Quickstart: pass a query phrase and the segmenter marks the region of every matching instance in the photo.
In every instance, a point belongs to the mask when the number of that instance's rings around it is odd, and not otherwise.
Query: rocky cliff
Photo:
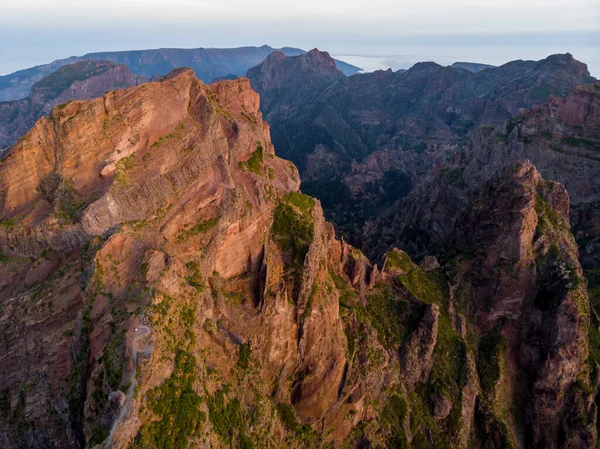
[[[551,96],[566,96],[574,85],[594,81],[584,64],[574,59],[570,54],[554,55],[539,61],[515,61],[473,73],[456,66],[444,67],[432,62],[419,63],[405,71],[394,72],[390,70],[344,77],[334,71],[331,59],[326,53],[315,50],[306,55],[284,58],[280,55],[271,55],[264,63],[247,72],[252,84],[263,100],[262,110],[272,129],[273,141],[282,157],[291,159],[300,169],[304,191],[321,199],[326,213],[342,233],[361,245],[363,225],[416,187],[429,171],[441,164],[467,144],[470,133],[481,124],[497,126],[531,108],[545,103]],[[273,82],[273,67],[277,68],[277,82]]]
[[[180,69],[158,82],[111,92],[94,100],[69,102],[38,121],[0,164],[0,441],[5,448],[143,448],[234,447],[238,448],[395,447],[596,447],[595,381],[588,360],[589,304],[576,247],[568,225],[568,195],[559,184],[544,181],[529,161],[512,165],[476,190],[477,203],[457,219],[450,253],[443,259],[426,258],[418,266],[402,251],[390,250],[381,269],[358,250],[335,238],[333,226],[326,222],[319,202],[299,192],[300,179],[294,165],[275,156],[268,127],[259,111],[259,98],[245,78],[205,85],[189,69]]]
[[[565,98],[553,97],[545,104],[511,119],[496,127],[483,125],[474,130],[468,142],[451,157],[428,172],[410,194],[393,205],[365,227],[365,245],[376,254],[384,253],[388,248],[399,246],[417,257],[442,251],[447,244],[460,211],[471,206],[471,193],[507,165],[525,159],[532,161],[546,179],[557,181],[566,187],[572,200],[570,213],[573,230],[580,245],[583,264],[591,268],[599,266],[598,240],[599,236],[597,207],[600,196],[600,160],[597,153],[600,148],[600,84],[576,85]]]
[[[148,80],[146,78],[133,75],[126,66],[117,64],[107,61],[99,61],[86,60],[61,67],[55,72],[43,78],[34,85],[26,98],[18,101],[0,102],[0,158],[4,155],[8,148],[16,143],[18,138],[25,134],[41,116],[49,113],[54,106],[76,99],[90,99],[103,95],[106,91],[134,86]]]

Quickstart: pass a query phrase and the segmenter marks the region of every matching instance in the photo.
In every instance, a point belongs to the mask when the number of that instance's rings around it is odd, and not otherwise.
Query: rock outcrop
[[[133,75],[126,66],[107,61],[101,61],[84,60],[72,64],[66,65],[34,84],[28,96],[20,101],[0,102],[0,158],[4,155],[8,148],[17,142],[17,139],[26,133],[42,115],[46,115],[56,106],[72,100],[91,99],[102,95],[107,91],[134,86],[146,81],[146,78]]]
[[[273,141],[281,156],[292,160],[300,170],[303,191],[320,199],[327,216],[350,242],[369,252],[368,256],[380,260],[386,251],[396,246],[420,257],[424,254],[398,240],[396,245],[390,240],[387,248],[375,248],[364,229],[365,224],[376,219],[422,184],[423,180],[435,176],[445,166],[448,170],[441,182],[461,184],[460,172],[449,172],[453,167],[451,161],[462,154],[472,131],[482,124],[501,126],[508,120],[548,101],[551,96],[563,97],[576,85],[595,81],[584,64],[574,59],[571,54],[553,55],[539,61],[516,61],[474,72],[458,67],[443,67],[432,62],[419,63],[410,69],[397,72],[383,71],[346,77],[334,71],[333,61],[326,53],[315,50],[308,55],[289,57],[274,54],[259,66],[249,70],[247,75],[262,98],[261,109],[272,129]],[[422,228],[418,222],[410,221],[406,230],[414,241]],[[407,210],[419,206],[410,204],[397,209]],[[532,158],[522,153],[519,159]],[[419,201],[430,201],[421,195]]]
[[[461,212],[473,202],[470,194],[506,166],[525,159],[529,159],[546,179],[559,182],[565,186],[570,196],[570,220],[581,250],[582,263],[589,267],[596,267],[600,261],[597,250],[600,231],[596,207],[600,197],[600,160],[597,155],[600,142],[600,84],[577,85],[565,98],[552,97],[549,102],[497,127],[482,126],[474,130],[469,141],[455,157],[431,170],[408,196],[398,201],[364,228],[364,245],[376,254],[381,254],[393,247],[403,248],[415,257],[438,252],[447,245],[457,219]]]
[[[245,78],[205,85],[188,69],[177,70],[164,79],[55,108],[16,144],[0,166],[0,438],[3,448],[83,448],[288,447],[292,448],[363,447],[576,446],[596,446],[594,388],[587,367],[589,306],[574,240],[568,229],[568,196],[560,184],[544,181],[530,162],[515,165],[473,193],[478,200],[457,219],[451,255],[417,265],[402,250],[389,251],[381,271],[358,250],[335,237],[333,226],[325,220],[320,202],[299,192],[300,180],[295,166],[275,155],[268,127],[259,111],[259,98]]]
[[[589,307],[583,273],[578,262],[577,246],[570,232],[568,219],[569,199],[564,187],[556,183],[544,180],[529,161],[510,166],[480,189],[474,202],[475,206],[458,221],[455,237],[456,250],[465,252],[469,248],[477,248],[470,261],[462,257],[458,263],[458,271],[476,277],[475,288],[468,295],[456,298],[462,303],[474,326],[483,337],[480,342],[478,367],[484,396],[496,410],[513,407],[504,395],[511,391],[518,398],[521,406],[506,423],[509,434],[518,435],[517,428],[510,428],[519,422],[524,424],[522,437],[516,437],[516,444],[537,447],[582,447],[589,447],[596,438],[595,413],[584,413],[575,420],[586,424],[576,428],[566,418],[577,412],[568,405],[574,396],[582,396],[593,402],[590,380],[586,378],[588,351]]]
[[[410,337],[407,343],[403,348],[401,355],[401,363],[405,379],[411,384],[428,381],[433,364],[432,356],[437,342],[439,308],[435,303],[427,307],[424,315],[418,327]],[[440,407],[439,402],[445,401],[438,401],[437,409]],[[449,410],[444,417],[448,416]],[[441,408],[445,409],[448,407],[444,406]]]

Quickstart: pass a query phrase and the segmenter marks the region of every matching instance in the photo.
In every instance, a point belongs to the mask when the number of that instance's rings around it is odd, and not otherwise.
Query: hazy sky
[[[315,47],[340,55],[362,55],[404,58],[409,53],[419,59],[479,57],[484,62],[499,63],[512,59],[539,58],[551,53],[569,51],[592,67],[600,66],[600,0],[453,0],[420,0],[398,1],[376,0],[213,0],[17,0],[0,0],[0,74],[61,58],[96,51],[167,47],[226,47],[250,45],[293,46],[308,49]]]

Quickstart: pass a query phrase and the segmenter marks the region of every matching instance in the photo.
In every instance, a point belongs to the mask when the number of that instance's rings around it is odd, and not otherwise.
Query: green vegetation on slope
[[[297,420],[293,409],[291,405],[284,403],[278,403],[276,408],[280,418],[286,429],[292,431],[298,439],[299,438],[307,447],[311,447],[317,438],[316,432],[308,425],[301,425]]]
[[[385,267],[387,269],[399,269],[407,272],[417,267],[416,266],[405,252],[395,249],[386,254]]]
[[[63,91],[67,89],[76,81],[82,81],[102,73],[113,67],[113,65],[107,65],[99,66],[95,61],[87,60],[64,66],[39,81],[33,86],[32,90],[40,90],[46,94],[49,98],[55,98],[60,95]]]
[[[502,358],[506,349],[506,341],[501,332],[501,326],[498,324],[480,340],[478,354],[478,361],[477,366],[482,390],[489,400],[493,402],[494,387],[499,380],[501,375],[502,363]]]
[[[149,392],[147,401],[148,407],[156,416],[159,420],[151,421],[143,425],[133,445],[133,449],[184,449],[188,447],[190,438],[199,435],[206,416],[199,408],[203,399],[195,392],[193,387],[197,374],[196,360],[194,356],[180,349],[176,353],[173,373],[164,383]]]
[[[229,447],[239,449],[254,449],[254,444],[246,435],[245,430],[245,418],[240,401],[237,397],[226,399],[226,393],[230,390],[227,388],[221,388],[212,395],[207,397],[207,403],[209,411],[209,417],[213,429]]]
[[[264,157],[262,144],[259,142],[257,142],[256,150],[251,154],[250,158],[246,162],[242,161],[238,163],[239,168],[247,170],[255,174],[259,175],[263,173],[263,167]]]
[[[273,223],[271,231],[272,238],[281,250],[289,254],[289,258],[286,262],[286,270],[292,275],[295,290],[299,288],[301,282],[303,271],[304,261],[314,237],[314,222],[311,214],[314,200],[299,193],[292,196],[287,195],[277,206],[274,213]]]
[[[185,242],[191,238],[206,233],[210,230],[216,227],[218,223],[218,217],[214,217],[206,220],[198,220],[195,224],[189,227],[191,225],[185,225],[183,229],[177,234],[176,241],[179,243]]]

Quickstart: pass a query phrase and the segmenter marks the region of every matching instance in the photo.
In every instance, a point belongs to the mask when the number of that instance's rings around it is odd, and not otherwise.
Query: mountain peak
[[[563,70],[565,74],[569,74],[570,76],[585,77],[587,78],[586,82],[592,82],[596,79],[591,76],[586,64],[574,58],[572,54],[568,53],[562,54],[553,54],[535,64],[538,69],[550,68],[550,70],[557,71]]]
[[[328,52],[319,50],[318,48],[314,48],[312,49],[306,53],[306,55],[320,59],[329,60],[329,59],[333,60]]]
[[[172,80],[176,78],[184,78],[184,77],[196,79],[195,73],[194,73],[193,69],[186,67],[181,67],[173,70],[164,77],[161,81],[167,81]]]
[[[335,60],[330,56],[328,52],[321,51],[315,48],[300,57],[300,60],[306,63],[306,68],[311,68],[321,74],[333,75],[337,76],[343,74],[337,67]]]
[[[344,73],[338,69],[335,61],[327,52],[323,52],[315,48],[308,52],[297,56],[286,56],[279,52],[275,52],[265,59],[263,63],[248,70],[247,75],[251,82],[254,89],[260,91],[264,91],[268,88],[273,89],[283,88],[284,90],[277,93],[276,97],[262,96],[262,102],[263,108],[268,108],[286,92],[296,92],[309,90],[313,88],[345,77]]]

